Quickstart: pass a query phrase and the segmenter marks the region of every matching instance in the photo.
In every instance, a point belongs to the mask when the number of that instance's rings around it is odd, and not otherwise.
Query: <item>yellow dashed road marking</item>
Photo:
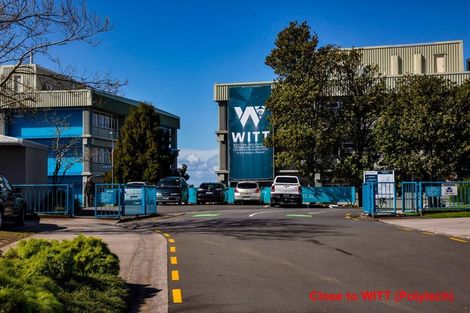
[[[460,242],[464,243],[468,243],[469,241],[467,240],[455,237],[450,237],[449,239]]]
[[[170,249],[170,253],[176,253],[176,247],[175,246],[171,246]]]
[[[181,290],[179,289],[173,289],[172,292],[173,298],[173,302],[176,303],[182,303],[183,301],[182,302],[182,297]]]
[[[164,236],[168,238],[171,237],[169,234],[165,233],[163,233],[163,237]]]
[[[412,230],[414,229],[410,228],[401,227],[399,228],[405,231],[414,231]]]
[[[174,243],[176,241],[173,239],[168,239],[169,244],[170,243]]]
[[[171,273],[172,280],[174,281],[178,281],[179,279],[179,271],[177,270],[173,270]]]
[[[177,257],[170,257],[170,262],[173,266],[174,265],[178,264],[177,259]]]
[[[435,233],[430,232],[426,231],[422,231],[423,234],[430,235],[435,235]]]

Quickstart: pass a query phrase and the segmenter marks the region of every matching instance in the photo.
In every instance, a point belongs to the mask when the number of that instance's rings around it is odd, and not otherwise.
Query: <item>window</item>
[[[23,92],[23,88],[22,77],[21,75],[14,75],[13,78],[13,88],[15,93],[22,92]]]
[[[441,55],[435,55],[434,60],[435,73],[444,73],[446,72],[445,55],[443,54],[439,54]]]
[[[392,55],[390,61],[390,75],[401,75],[402,73],[401,62],[401,58],[397,55]]]
[[[107,129],[114,130],[116,129],[117,123],[116,117],[112,115],[103,113],[93,112],[93,117],[92,121],[94,127],[98,127]]]

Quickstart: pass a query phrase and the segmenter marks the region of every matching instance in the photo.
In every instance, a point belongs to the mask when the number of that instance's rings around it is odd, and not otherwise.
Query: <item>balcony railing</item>
[[[117,131],[118,130],[113,130],[108,128],[104,128],[95,126],[92,126],[91,131],[92,136],[95,137],[103,138],[108,139],[117,139],[118,136]]]

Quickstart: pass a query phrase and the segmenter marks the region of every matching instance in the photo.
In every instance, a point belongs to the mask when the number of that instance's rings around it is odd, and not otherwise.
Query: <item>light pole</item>
[[[113,131],[110,132],[112,144],[111,156],[112,178],[112,186],[114,183],[114,144]]]

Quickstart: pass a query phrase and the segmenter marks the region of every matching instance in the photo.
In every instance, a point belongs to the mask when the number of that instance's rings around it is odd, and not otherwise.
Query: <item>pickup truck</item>
[[[294,176],[277,176],[274,181],[271,187],[271,198],[270,203],[271,207],[275,206],[282,203],[290,204],[294,204],[299,207],[303,206],[302,205],[302,189],[298,177]]]
[[[26,204],[18,190],[13,188],[5,176],[0,175],[0,227],[1,229],[6,219],[12,220],[19,226],[23,226],[24,222],[26,208]]]

